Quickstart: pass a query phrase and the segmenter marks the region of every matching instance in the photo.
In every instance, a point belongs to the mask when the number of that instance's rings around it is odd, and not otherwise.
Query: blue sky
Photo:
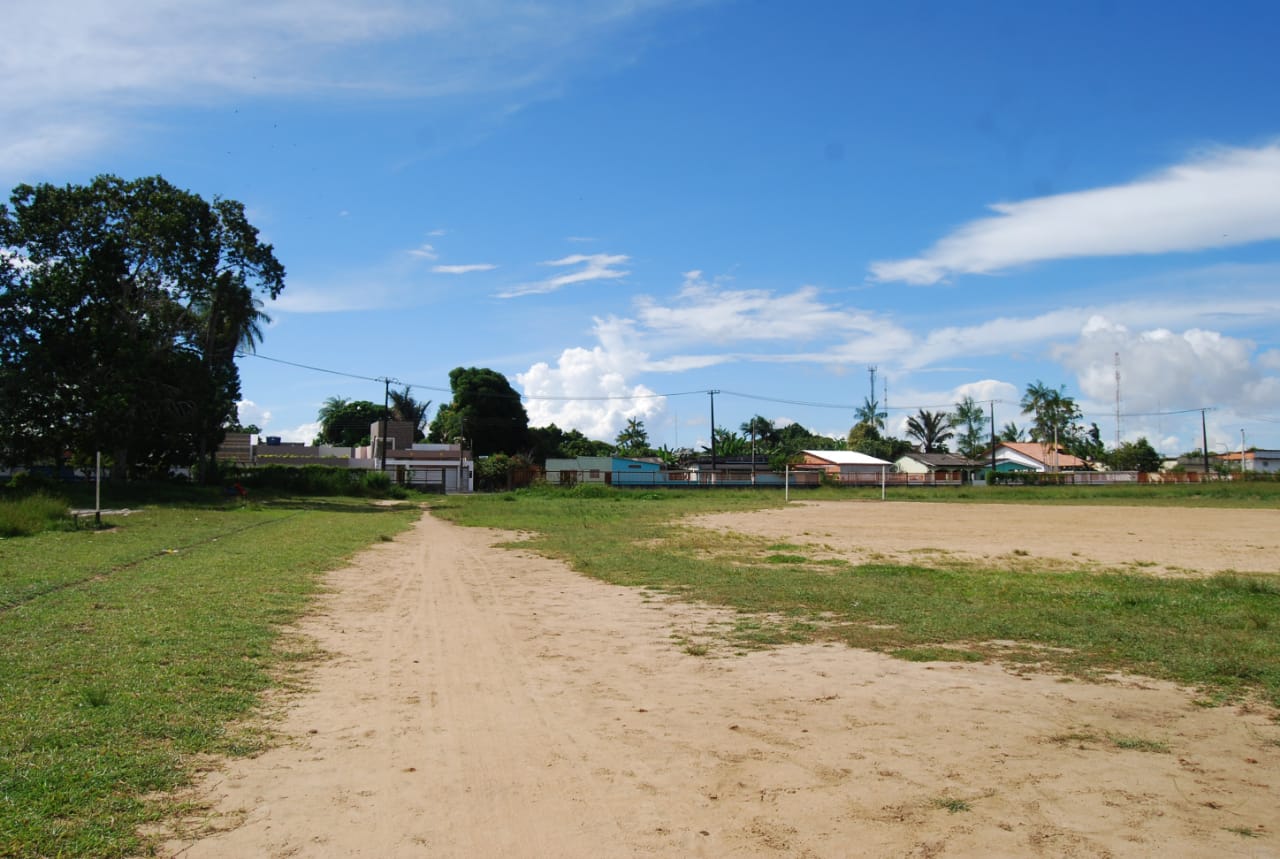
[[[208,2],[21,0],[4,15],[10,37],[0,58],[0,185],[85,182],[98,174],[161,175],[184,189],[241,200],[289,272],[258,356],[242,358],[243,418],[287,439],[310,440],[318,407],[328,396],[380,400],[382,384],[279,362],[413,384],[415,396],[444,403],[452,367],[491,366],[523,392],[533,425],[554,422],[611,441],[629,416],[644,420],[654,444],[696,447],[709,439],[709,396],[714,388],[717,424],[734,427],[756,414],[843,436],[868,390],[871,364],[894,433],[916,408],[946,408],[964,394],[995,402],[996,424],[1026,423],[1016,404],[1028,382],[1064,385],[1110,445],[1116,439],[1117,353],[1122,439],[1144,435],[1167,454],[1200,446],[1200,408],[1208,407],[1209,448],[1280,447],[1280,58],[1280,9],[1269,3],[1010,3],[521,2]]]

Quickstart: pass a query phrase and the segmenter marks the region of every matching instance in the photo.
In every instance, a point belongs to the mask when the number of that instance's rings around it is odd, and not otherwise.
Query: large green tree
[[[1026,388],[1020,404],[1023,413],[1031,416],[1032,424],[1029,433],[1032,440],[1044,444],[1056,443],[1065,446],[1079,430],[1075,422],[1080,418],[1081,413],[1074,399],[1065,394],[1064,386],[1053,388],[1038,380]]]
[[[240,203],[215,197],[212,202],[154,176],[130,181],[102,175],[87,185],[19,185],[0,209],[0,450],[9,461],[24,462],[102,450],[111,458],[117,477],[211,460],[240,395],[236,352],[253,347],[261,335],[262,299],[275,299],[284,287],[284,269],[247,219]]]
[[[501,453],[513,454],[524,452],[529,446],[528,417],[519,395],[502,374],[491,369],[457,367],[449,373],[453,400],[440,408],[430,426],[428,437],[433,443],[464,442],[478,457]]]
[[[550,458],[573,458],[579,456],[607,456],[613,454],[613,445],[604,441],[590,439],[578,430],[574,429],[566,431],[552,423],[545,427],[529,427],[529,448],[532,461],[542,465]]]
[[[353,401],[338,397],[329,397],[320,408],[318,416],[321,427],[315,443],[344,447],[364,446],[371,442],[371,426],[384,417],[384,405],[365,400]]]
[[[1113,469],[1126,471],[1157,472],[1161,467],[1162,459],[1159,453],[1153,448],[1144,436],[1133,442],[1125,442],[1106,456],[1106,462]]]

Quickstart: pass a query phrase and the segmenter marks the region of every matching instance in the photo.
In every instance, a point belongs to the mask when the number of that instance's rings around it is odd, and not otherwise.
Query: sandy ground
[[[690,656],[678,641],[724,620],[725,614],[586,579],[547,559],[491,547],[501,534],[452,526],[428,517],[394,543],[378,545],[329,578],[333,590],[301,628],[334,657],[315,666],[309,691],[290,701],[279,727],[286,742],[254,759],[229,761],[194,791],[206,812],[185,822],[161,855],[189,857],[441,857],[1280,856],[1280,725],[1258,709],[1197,707],[1190,692],[1137,678],[1102,686],[1009,672],[996,665],[915,664],[835,645],[794,646],[743,655]],[[1149,511],[911,505],[902,532],[896,505],[805,505],[708,524],[826,545],[829,551],[901,552],[942,546],[976,555],[1032,550],[1061,558],[1117,565],[1139,559],[1181,569],[1267,568],[1279,531],[1272,511]],[[1002,547],[983,535],[1013,519],[1020,535]],[[1160,742],[1167,752],[1119,748],[1116,739]],[[1263,547],[1231,555],[1238,543]]]

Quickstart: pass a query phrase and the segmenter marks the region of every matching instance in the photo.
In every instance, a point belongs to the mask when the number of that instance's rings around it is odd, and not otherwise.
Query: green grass
[[[931,803],[935,808],[944,809],[953,814],[972,810],[972,805],[967,801],[963,799],[954,797],[939,797],[932,800]]]
[[[68,502],[61,498],[39,492],[28,496],[11,498],[0,497],[0,538],[25,537],[47,530],[72,527],[73,523],[70,515]]]
[[[286,677],[288,669],[311,656],[304,644],[281,639],[281,626],[297,618],[319,588],[319,575],[368,544],[406,527],[418,513],[347,500],[287,501],[271,504],[148,507],[128,517],[105,517],[108,530],[50,531],[0,542],[0,856],[115,856],[147,850],[137,833],[140,824],[162,817],[170,807],[147,796],[172,790],[191,779],[194,755],[251,753],[262,745],[263,735],[245,726],[264,690]]]
[[[520,530],[535,535],[519,545],[565,561],[581,572],[618,584],[656,589],[688,599],[738,610],[741,619],[728,634],[741,646],[766,646],[795,641],[835,640],[912,659],[996,659],[1017,665],[1094,679],[1119,669],[1197,687],[1220,702],[1255,693],[1280,706],[1280,637],[1269,632],[1280,626],[1280,577],[1231,575],[1167,580],[1131,573],[1005,571],[946,562],[945,569],[921,565],[780,562],[777,542],[740,534],[725,534],[679,525],[681,517],[705,512],[755,509],[782,504],[778,494],[602,491],[589,498],[547,490],[529,490],[505,496],[450,500],[437,514],[464,524]]]

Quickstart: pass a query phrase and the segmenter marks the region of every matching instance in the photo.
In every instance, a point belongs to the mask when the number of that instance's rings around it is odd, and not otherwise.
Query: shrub
[[[0,499],[0,537],[11,537],[30,536],[70,522],[70,514],[68,506],[64,499],[38,492],[21,498],[11,499]]]

